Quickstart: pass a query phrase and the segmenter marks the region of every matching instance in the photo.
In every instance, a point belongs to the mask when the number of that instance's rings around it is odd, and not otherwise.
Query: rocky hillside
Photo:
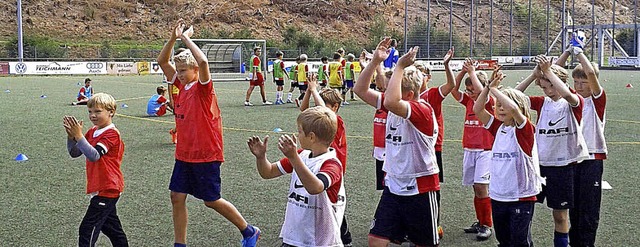
[[[383,18],[388,28],[402,33],[404,18],[404,1],[396,0],[187,0],[23,0],[23,24],[25,35],[36,35],[48,37],[53,40],[74,43],[100,43],[104,41],[129,41],[143,43],[160,43],[169,36],[170,28],[180,16],[196,27],[196,38],[209,38],[201,36],[229,35],[241,31],[251,31],[251,37],[281,42],[286,28],[292,26],[322,38],[343,41],[348,39],[364,45],[369,43],[369,25],[376,18]],[[494,1],[494,39],[503,42],[508,35],[509,21],[509,0],[474,0],[477,8],[479,30],[478,43],[488,43],[488,34],[490,1]],[[446,0],[409,0],[409,25],[427,18],[427,2],[431,1],[431,26],[448,32],[449,20],[448,10],[450,2]],[[7,41],[16,35],[16,0],[0,1],[0,18],[5,23],[0,31],[0,41]],[[453,0],[455,34],[463,40],[468,40],[470,0]],[[575,6],[573,18],[577,24],[591,24],[591,0],[567,1],[567,8],[570,12],[574,1]],[[633,23],[633,0],[616,0],[616,23]],[[611,23],[611,0],[595,0],[597,23]],[[526,41],[528,26],[526,20],[515,19],[514,24],[514,43]],[[546,22],[545,0],[533,0],[535,22],[539,25]],[[553,29],[560,25],[560,1],[553,0],[551,21]],[[528,0],[515,0],[517,10],[528,5]],[[536,32],[533,39],[544,40],[545,32]]]

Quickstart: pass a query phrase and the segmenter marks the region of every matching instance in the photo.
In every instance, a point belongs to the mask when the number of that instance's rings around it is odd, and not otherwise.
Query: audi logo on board
[[[103,63],[95,62],[88,62],[90,63],[86,63],[86,65],[87,69],[91,69],[89,70],[96,69],[101,69],[105,66],[104,65]]]

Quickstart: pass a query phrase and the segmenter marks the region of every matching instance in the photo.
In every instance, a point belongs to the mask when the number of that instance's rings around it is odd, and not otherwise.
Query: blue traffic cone
[[[15,161],[24,161],[28,160],[28,157],[25,155],[21,153],[16,156]]]
[[[275,128],[273,131],[273,132],[278,133],[284,131],[280,128]]]
[[[122,104],[121,107],[124,108],[128,108],[128,105],[126,104]]]
[[[40,96],[40,98],[44,98],[42,99],[47,98],[47,96],[43,94],[43,95]]]

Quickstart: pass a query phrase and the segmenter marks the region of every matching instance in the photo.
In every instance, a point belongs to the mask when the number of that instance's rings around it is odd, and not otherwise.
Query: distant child
[[[85,85],[81,88],[80,89],[77,95],[77,102],[72,102],[71,104],[75,106],[76,105],[86,105],[88,101],[92,96],[94,93],[93,89],[91,85],[91,80],[90,78],[86,78],[84,82]]]
[[[179,133],[175,156],[175,164],[169,187],[171,191],[171,200],[173,212],[174,234],[175,247],[186,247],[187,225],[188,217],[186,204],[187,194],[204,201],[206,206],[215,210],[236,226],[240,231],[243,237],[242,246],[255,246],[261,232],[258,228],[248,224],[232,203],[221,198],[220,167],[224,161],[221,114],[210,73],[206,56],[190,38],[193,33],[192,27],[185,31],[185,23],[181,18],[172,32],[171,37],[162,50],[158,58],[158,63],[172,84],[180,89],[178,100],[179,104],[175,107],[176,126]],[[175,67],[169,62],[171,50],[179,37],[189,50],[174,56]]]
[[[322,64],[319,66],[317,74],[318,76],[318,80],[320,87],[320,89],[322,89],[327,86],[328,78],[329,77],[328,70],[328,57],[324,56],[321,59]]]
[[[168,89],[171,95],[170,101],[168,105],[172,110],[176,108],[177,103],[178,95],[180,91],[179,88],[167,82],[168,84]],[[177,132],[174,124],[174,128],[170,129],[169,132],[171,136],[172,141],[173,145],[177,143]],[[175,55],[179,54],[180,53],[176,53]],[[175,117],[175,112],[174,115]]]
[[[342,98],[344,99],[343,104],[345,105],[349,105],[349,102],[347,102],[346,97],[347,92],[350,92],[351,100],[351,101],[355,100],[354,95],[353,89],[354,85],[355,75],[354,69],[355,69],[354,61],[355,57],[353,54],[348,54],[346,57],[346,62],[344,68],[344,81],[342,93]]]
[[[86,159],[86,172],[87,184],[86,193],[91,196],[90,204],[79,227],[79,246],[94,246],[101,232],[110,239],[112,246],[128,246],[128,241],[117,214],[116,205],[124,188],[124,180],[121,169],[124,147],[119,131],[112,122],[117,107],[115,99],[110,95],[102,93],[97,93],[87,103],[89,118],[94,125],[83,136],[83,121],[78,121],[74,116],[64,116],[63,125],[67,134],[67,148],[71,157],[75,158],[84,155]]]
[[[163,96],[166,94],[167,90],[164,86],[159,86],[156,88],[157,94],[153,95],[148,101],[147,106],[147,115],[152,116],[161,116],[165,115],[167,110],[172,111],[172,108],[168,105],[169,101]]]
[[[440,183],[444,183],[444,174],[442,154],[442,150],[444,135],[444,123],[442,111],[442,103],[446,97],[451,92],[455,85],[453,76],[453,72],[450,67],[449,64],[454,55],[454,48],[452,47],[447,53],[443,59],[446,73],[446,82],[438,87],[428,88],[428,84],[431,78],[431,71],[425,62],[416,62],[415,66],[419,71],[423,73],[423,82],[420,91],[420,98],[430,104],[437,120],[438,128],[438,135],[435,146],[435,153],[439,171],[438,175]],[[438,233],[441,238],[444,233],[439,220],[438,225]],[[439,205],[441,200],[441,193],[440,193],[437,200]],[[437,218],[441,221],[441,216]],[[441,210],[441,206],[437,207]]]
[[[299,103],[304,97],[308,87],[307,82],[307,80],[309,76],[309,71],[310,73],[309,67],[307,64],[307,60],[308,58],[306,54],[301,54],[300,57],[300,62],[297,66],[297,79],[298,89],[300,90],[300,94],[296,101],[295,101],[297,106],[299,107]]]
[[[498,87],[504,76],[500,71],[489,86],[483,89],[475,102],[473,109],[478,118],[495,138],[492,150],[490,170],[491,180],[489,187],[495,233],[499,246],[533,246],[531,234],[531,228],[536,196],[541,190],[541,180],[539,173],[538,153],[535,136],[535,127],[530,119],[528,99],[522,92],[509,88],[499,90]],[[490,91],[496,98],[495,117],[487,109],[488,95]]]
[[[387,48],[391,40],[387,37],[380,42],[371,56],[371,61],[367,63],[366,54],[361,55],[360,61],[363,69],[354,86],[353,90],[356,95],[366,103],[376,109],[373,119],[373,150],[372,155],[375,160],[376,168],[376,190],[384,190],[384,173],[383,168],[385,156],[385,150],[386,122],[388,114],[388,110],[384,108],[382,95],[392,73],[388,73],[389,78],[382,70],[380,64],[387,57]],[[375,82],[382,91],[382,93],[374,89],[367,87],[367,83],[373,79],[375,73],[376,76]]]
[[[276,59],[273,64],[273,73],[274,81],[277,87],[275,104],[278,105],[284,104],[283,99],[282,101],[283,95],[284,77],[289,77],[289,75],[285,69],[283,60],[283,54],[280,50],[276,54]]]
[[[546,183],[537,199],[542,203],[546,198],[548,207],[553,209],[553,218],[555,226],[554,241],[554,247],[568,246],[569,218],[568,210],[575,206],[574,197],[574,182],[576,165],[589,157],[587,148],[580,124],[582,120],[582,112],[584,105],[584,99],[569,88],[566,83],[568,75],[566,70],[558,65],[552,64],[550,58],[540,55],[535,58],[539,62],[534,72],[537,77],[536,83],[540,87],[546,96],[529,96],[531,108],[538,112],[538,119],[536,127],[536,139],[541,169],[541,175],[546,178]],[[530,83],[521,82],[516,88],[521,91],[526,90]]]
[[[298,65],[300,62],[300,57],[296,57],[295,64],[290,67],[290,75],[289,77],[291,81],[286,103],[293,103],[292,98],[292,96],[294,89],[298,87],[297,76],[298,78],[297,71]]]
[[[342,90],[343,84],[343,70],[342,66],[340,62],[341,57],[339,53],[334,53],[333,57],[333,61],[328,64],[329,76],[329,81],[328,83],[330,88],[337,90]]]
[[[397,49],[396,50],[397,41],[394,39],[391,40],[389,55],[384,61],[384,65],[383,63],[385,69],[391,69],[395,68],[399,58],[399,53]]]
[[[333,89],[327,88],[324,89],[319,92],[317,90],[317,80],[313,74],[308,79],[308,89],[301,103],[300,110],[303,111],[309,108],[309,101],[312,96],[317,107],[318,106],[322,106],[327,107],[336,113],[337,119],[337,130],[333,141],[330,146],[332,148],[336,151],[336,155],[343,167],[343,173],[346,173],[347,163],[347,144],[346,127],[341,115],[337,115],[339,109],[341,105],[342,99],[339,92]],[[351,234],[348,227],[347,221],[345,216],[341,225],[341,237],[343,244],[350,245],[352,241]]]
[[[333,142],[337,127],[337,118],[334,112],[324,106],[309,108],[299,114],[297,120],[298,132],[297,136],[282,135],[278,141],[278,148],[286,157],[272,164],[266,157],[268,135],[264,139],[264,143],[258,136],[252,136],[247,142],[250,150],[256,158],[257,169],[261,177],[265,179],[272,179],[289,173],[292,174],[287,197],[285,216],[280,235],[283,240],[283,246],[313,247],[318,246],[343,246],[340,236],[340,225],[344,215],[346,196],[343,180],[343,169],[334,149],[329,146]],[[302,150],[296,149],[299,141]]]
[[[250,98],[255,86],[259,86],[262,99],[263,105],[270,105],[273,103],[266,100],[266,95],[264,85],[264,77],[262,71],[260,56],[262,51],[260,47],[254,47],[254,54],[251,59],[252,63],[251,71],[252,75],[250,82],[250,86],[247,91],[245,100],[244,105],[247,106],[252,106],[254,105],[250,102]]]
[[[375,247],[386,246],[391,242],[402,241],[406,235],[410,241],[418,246],[439,246],[439,239],[437,230],[438,214],[437,194],[440,189],[437,164],[434,148],[438,133],[437,121],[430,105],[419,98],[419,91],[423,80],[421,72],[412,67],[406,68],[413,64],[419,47],[413,47],[409,52],[399,59],[384,95],[380,96],[385,108],[389,110],[386,127],[386,155],[383,169],[386,173],[385,180],[385,187],[377,207],[368,238],[369,246]],[[381,47],[377,49],[388,49],[388,47]]]
[[[577,165],[574,181],[574,208],[569,209],[570,227],[569,236],[570,246],[594,246],[599,223],[602,192],[603,161],[607,158],[607,148],[604,134],[606,110],[607,96],[598,79],[599,71],[597,65],[590,62],[580,46],[572,46],[561,55],[556,64],[565,62],[568,57],[573,53],[580,63],[572,70],[572,76],[574,83],[574,88],[578,94],[584,98],[584,106],[582,112],[582,131],[590,157]]]
[[[464,233],[475,233],[478,240],[487,240],[492,234],[491,228],[493,225],[491,207],[491,200],[489,196],[490,169],[491,163],[491,151],[494,140],[493,136],[484,126],[479,120],[473,109],[475,103],[479,95],[489,82],[487,74],[483,71],[475,71],[475,60],[467,59],[464,63],[463,68],[456,78],[456,83],[451,95],[460,103],[465,106],[466,110],[464,121],[463,135],[462,144],[464,149],[462,182],[463,186],[473,186],[474,196],[473,203],[476,215],[476,221],[469,227],[464,229]],[[494,102],[493,97],[486,97],[485,105],[485,110],[492,115],[494,114]],[[460,93],[459,89],[465,74],[469,74],[464,83],[465,87],[464,93]],[[494,74],[500,70],[495,69]]]

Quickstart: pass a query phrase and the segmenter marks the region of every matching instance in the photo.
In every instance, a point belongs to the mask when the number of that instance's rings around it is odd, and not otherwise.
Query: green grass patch
[[[89,124],[86,106],[70,106],[84,77],[76,76],[53,77],[0,77],[0,125],[3,137],[0,143],[0,181],[4,182],[0,195],[0,218],[5,221],[0,228],[2,246],[72,246],[77,244],[77,229],[89,203],[85,195],[85,159],[72,159],[67,155],[62,119],[63,115],[74,115]],[[123,165],[126,187],[117,207],[131,246],[168,246],[174,241],[168,185],[174,161],[174,145],[170,143],[169,129],[173,127],[173,116],[153,118],[145,116],[146,102],[161,82],[160,76],[92,76],[95,91],[111,93],[118,101],[118,115],[113,120],[121,131],[126,147]],[[223,118],[226,163],[222,167],[223,197],[233,203],[249,222],[260,227],[264,231],[260,246],[279,246],[278,234],[283,220],[289,176],[273,180],[262,180],[256,171],[255,162],[246,145],[247,138],[252,135],[279,136],[271,131],[278,126],[286,132],[294,132],[298,111],[293,105],[244,107],[243,102],[248,82],[216,82]],[[634,164],[639,158],[640,122],[637,107],[640,102],[638,88],[624,88],[628,82],[639,88],[640,71],[601,71],[601,78],[608,97],[606,136],[609,147],[609,159],[605,161],[604,179],[613,186],[613,190],[603,191],[602,215],[596,244],[600,246],[639,246],[640,242],[635,234],[639,231],[640,220],[636,215],[640,194],[636,185],[640,167]],[[380,195],[375,189],[374,162],[371,157],[373,108],[359,100],[339,110],[346,123],[349,149],[346,182],[348,197],[347,215],[356,246],[366,246],[369,227]],[[446,182],[442,187],[442,223],[446,232],[441,246],[496,246],[495,237],[486,242],[475,242],[475,235],[462,233],[462,228],[474,222],[473,189],[461,186],[462,149],[461,142],[464,108],[448,96],[443,105],[445,121],[444,161]],[[240,234],[234,226],[197,200],[189,198],[189,217],[188,239],[191,246],[239,246]],[[551,211],[537,204],[533,224],[533,238],[536,245],[551,246],[553,233]],[[506,85],[512,86],[528,73],[524,71],[507,71]],[[268,157],[272,162],[283,156],[271,140]],[[444,73],[435,72],[432,86],[444,83]],[[275,85],[267,81],[268,98],[274,100]],[[29,161],[17,162],[12,159],[19,153],[27,154]],[[542,94],[537,87],[533,86],[526,93]],[[256,89],[251,99],[258,104],[260,96]],[[108,246],[108,239],[102,235],[99,246]]]

